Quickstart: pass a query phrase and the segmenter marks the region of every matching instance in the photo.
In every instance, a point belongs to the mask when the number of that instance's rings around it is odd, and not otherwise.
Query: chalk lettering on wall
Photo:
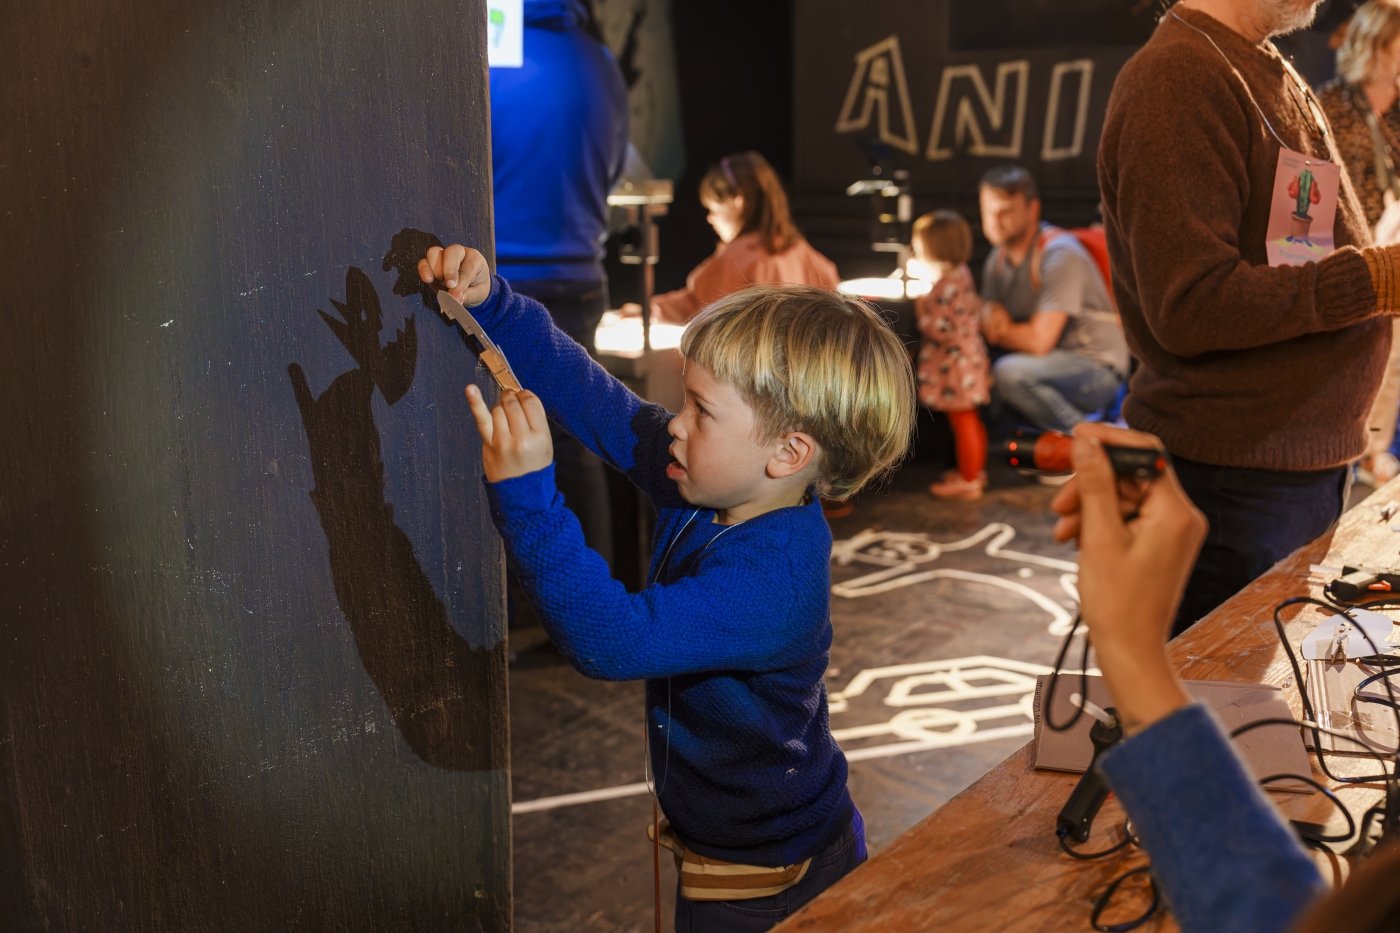
[[[838,566],[847,566],[854,562],[872,564],[885,568],[832,585],[833,595],[849,599],[862,598],[936,579],[948,579],[993,586],[1022,596],[1046,611],[1050,618],[1048,633],[1054,636],[1064,636],[1075,622],[1070,612],[1078,603],[1077,563],[1006,549],[1005,545],[1015,537],[1016,530],[1006,523],[991,523],[969,537],[954,542],[935,542],[925,533],[886,532],[868,529],[850,538],[833,542],[832,559]],[[948,553],[969,549],[983,542],[987,542],[983,552],[988,556],[1061,571],[1057,583],[1066,597],[1067,606],[1016,580],[953,568],[921,569]],[[1024,578],[1033,573],[1027,567],[1017,572]]]
[[[1023,155],[1031,71],[1030,60],[1022,59],[998,63],[990,85],[979,64],[946,65],[941,72],[931,128],[924,155],[928,161],[948,161],[961,152],[974,157],[1019,158]],[[897,35],[893,35],[856,53],[854,71],[835,126],[837,133],[863,132],[878,136],[880,141],[915,155],[918,151],[917,131]],[[1039,154],[1042,161],[1064,161],[1083,155],[1088,128],[1095,67],[1093,59],[1083,58],[1055,63],[1050,69],[1044,126]],[[1072,106],[1072,117],[1065,119],[1068,108]]]
[[[943,69],[926,156],[931,162],[954,158],[954,145],[974,156],[1020,158],[1022,149],[1029,78],[1029,60],[1017,60],[997,65],[994,93],[989,90],[979,67],[975,64],[950,66]],[[945,130],[951,105],[953,114],[951,142]],[[1008,113],[1011,96],[1008,88],[1014,76],[1014,108]],[[1004,138],[1002,143],[990,141],[996,138]]]
[[[1088,120],[1094,63],[1091,58],[1056,63],[1052,70],[1041,154],[1042,161],[1051,161],[1076,158],[1081,154]],[[1071,140],[1068,146],[1056,146],[1056,136],[1059,124],[1061,99],[1063,95],[1066,78],[1071,75],[1078,75],[1076,106]]]
[[[836,124],[837,133],[862,131],[869,129],[872,114],[878,112],[878,137],[881,142],[913,154],[918,152],[917,135],[907,81],[897,36],[891,36],[858,52],[855,57],[855,70]],[[897,108],[892,121],[890,93],[895,93]]]

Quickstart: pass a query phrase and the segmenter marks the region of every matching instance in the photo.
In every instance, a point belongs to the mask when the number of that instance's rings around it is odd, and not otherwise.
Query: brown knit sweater
[[[1272,268],[1266,258],[1265,237],[1279,148],[1250,99],[1251,93],[1289,149],[1339,161],[1328,143],[1314,136],[1280,60],[1270,43],[1255,46],[1206,14],[1180,8],[1176,14],[1209,35],[1238,70],[1238,76],[1205,37],[1167,14],[1148,43],[1121,70],[1111,95],[1099,153],[1099,173],[1113,283],[1129,346],[1139,362],[1123,412],[1131,427],[1158,435],[1172,453],[1192,460],[1225,466],[1298,471],[1335,467],[1359,457],[1366,448],[1366,416],[1380,385],[1390,345],[1390,319],[1376,316],[1395,308],[1400,269],[1389,250],[1369,249],[1368,225],[1344,172],[1334,232],[1337,250],[1318,264]]]

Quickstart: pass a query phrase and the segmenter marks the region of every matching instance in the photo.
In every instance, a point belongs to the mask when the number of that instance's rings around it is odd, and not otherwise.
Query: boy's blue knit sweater
[[[830,732],[824,676],[832,637],[829,606],[831,536],[818,501],[767,513],[736,525],[716,525],[713,511],[690,506],[667,477],[670,412],[631,393],[553,325],[546,309],[494,278],[490,298],[471,312],[506,354],[524,386],[539,395],[551,417],[645,492],[658,510],[649,587],[634,595],[613,579],[603,558],[585,545],[580,526],[554,487],[552,467],[488,486],[494,516],[512,562],[546,631],[575,668],[589,677],[610,680],[646,679],[646,718],[661,805],[682,841],[703,855],[749,865],[786,866],[805,860],[838,836],[853,818],[845,759]]]

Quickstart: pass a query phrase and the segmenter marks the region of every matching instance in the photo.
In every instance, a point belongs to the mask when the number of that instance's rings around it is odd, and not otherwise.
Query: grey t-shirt
[[[1068,350],[1125,375],[1129,366],[1129,355],[1122,329],[1102,276],[1095,262],[1073,234],[1064,231],[1047,241],[1041,255],[1041,287],[1038,292],[1031,284],[1029,257],[1017,267],[1004,259],[1001,247],[994,249],[985,262],[982,287],[982,299],[1003,304],[1014,322],[1025,323],[1038,311],[1059,311],[1069,315],[1056,348]]]

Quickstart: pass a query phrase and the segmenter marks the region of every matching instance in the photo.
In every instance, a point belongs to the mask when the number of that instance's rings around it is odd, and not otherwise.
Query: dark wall
[[[1153,4],[1127,4],[1118,0],[1068,0],[1055,4],[1014,0],[797,0],[795,11],[794,185],[800,217],[814,245],[835,260],[845,276],[884,273],[894,267],[893,254],[869,251],[870,208],[865,200],[844,197],[844,187],[870,173],[873,162],[909,171],[915,199],[915,215],[936,208],[958,209],[978,228],[977,188],[981,174],[996,165],[1015,161],[1038,176],[1046,219],[1068,226],[1086,226],[1097,219],[1096,152],[1108,99],[1119,69],[1152,32],[1158,10]]]
[[[247,0],[234,4],[43,0],[0,5],[0,306],[6,326],[0,370],[6,440],[0,449],[0,921],[6,931],[507,930],[511,920],[502,553],[483,500],[479,447],[461,389],[480,372],[459,338],[404,277],[432,233],[491,246],[490,153],[482,2]]]
[[[687,165],[675,188],[675,202],[661,227],[661,259],[657,268],[657,289],[666,290],[683,286],[686,274],[713,251],[718,240],[705,220],[706,211],[698,200],[698,183],[708,169],[729,153],[752,149],[761,152],[785,181],[792,177],[792,0],[767,0],[757,3],[738,0],[676,0],[671,8]],[[610,276],[629,286],[635,271],[615,271]]]

